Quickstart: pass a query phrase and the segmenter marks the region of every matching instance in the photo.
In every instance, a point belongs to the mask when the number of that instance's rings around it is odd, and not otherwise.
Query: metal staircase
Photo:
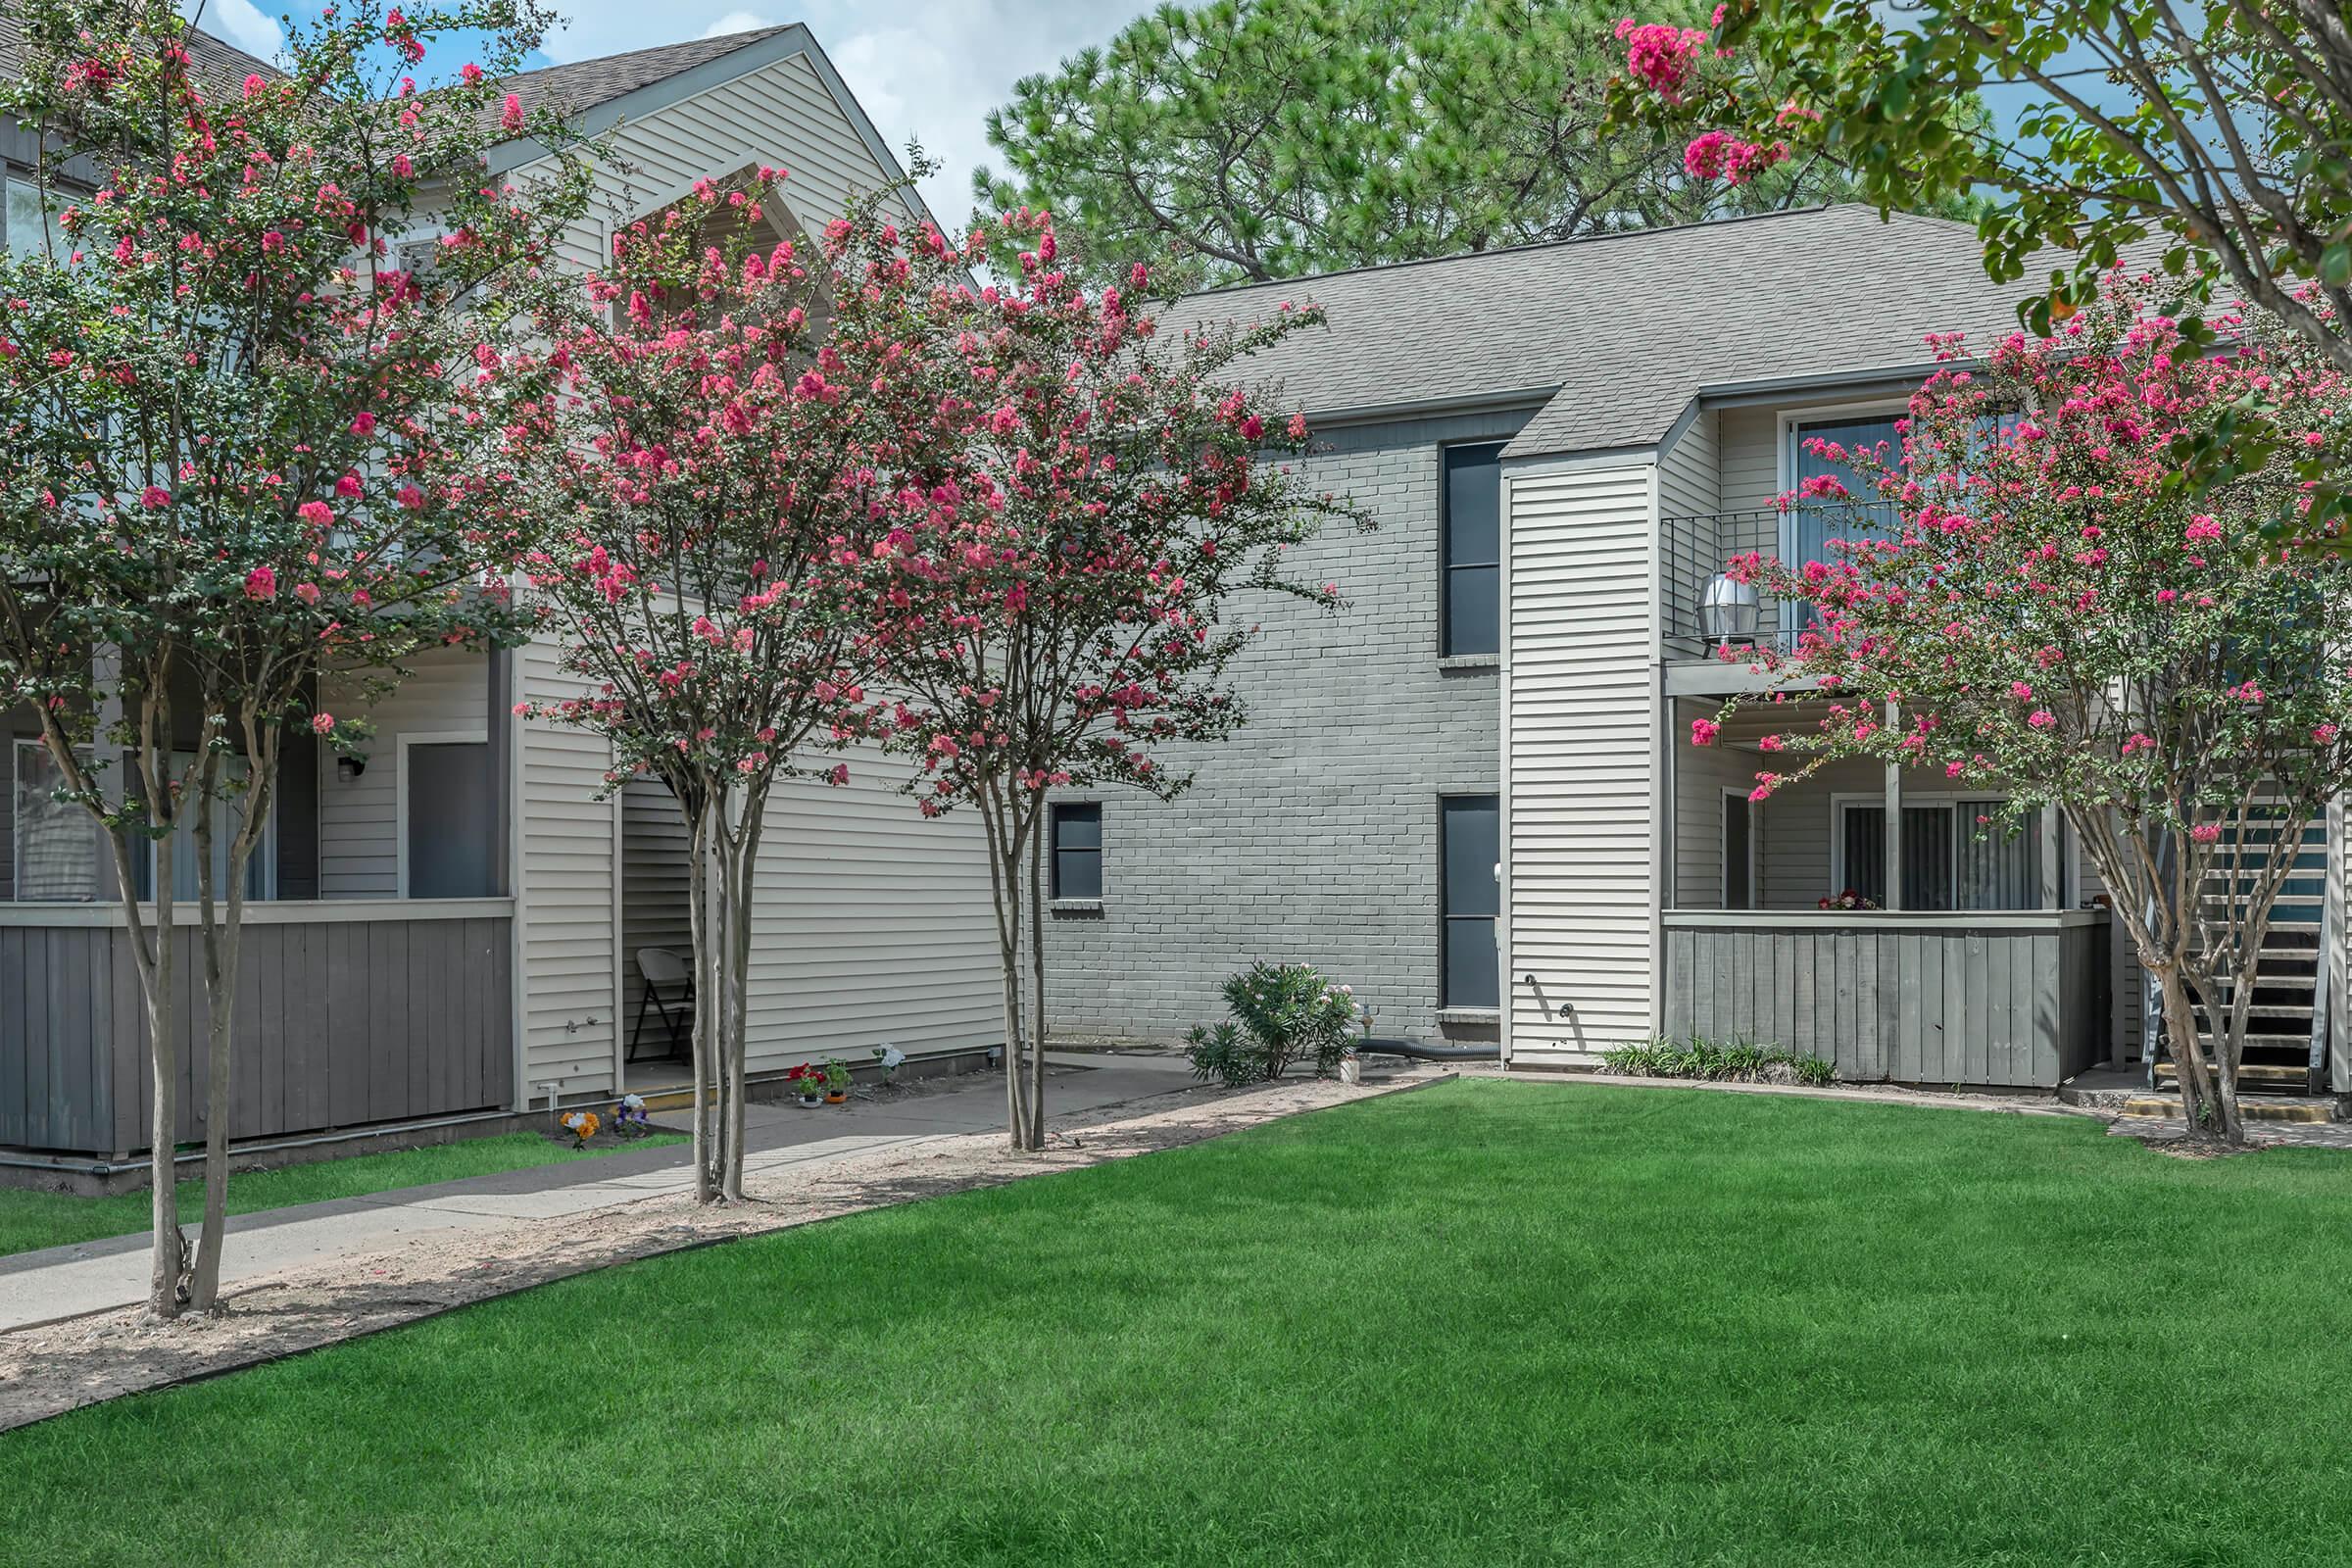
[[[2331,937],[2328,917],[2326,823],[2324,817],[2302,825],[2295,867],[2278,894],[2261,951],[2239,1072],[2240,1103],[2249,1119],[2325,1121],[2332,1117],[2332,1102],[2323,1097],[2327,999],[2324,956]],[[2274,826],[2248,829],[2242,858],[2224,850],[2209,867],[2201,897],[2211,906],[2243,898],[2269,852]],[[2161,1055],[2151,1063],[2151,1087],[2162,1092],[2172,1114],[2179,1114],[2177,1065]],[[2197,1014],[2209,1063],[2222,1019],[2212,1019],[2198,1004]]]

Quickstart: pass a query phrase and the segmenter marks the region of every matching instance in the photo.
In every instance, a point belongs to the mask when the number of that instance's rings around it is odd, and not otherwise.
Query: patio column
[[[1902,827],[1903,823],[1901,766],[1890,762],[1885,769],[1885,908],[1897,911],[1905,907],[1903,883]],[[1889,732],[1898,731],[1900,726],[1899,705],[1890,700],[1886,706],[1885,723]]]
[[[2061,831],[2062,813],[2056,806],[2047,806],[2039,812],[2041,906],[2044,909],[2056,910],[2064,908],[2065,865],[2061,856]]]
[[[519,739],[513,715],[514,652],[496,646],[489,651],[486,662],[487,703],[485,733],[489,746],[491,808],[491,875],[488,886],[500,897],[513,895],[512,845],[514,832],[512,795],[516,760],[514,754]]]

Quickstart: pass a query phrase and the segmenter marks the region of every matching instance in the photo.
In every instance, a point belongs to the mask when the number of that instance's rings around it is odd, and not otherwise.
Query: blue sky
[[[546,46],[552,64],[797,21],[808,24],[894,150],[915,137],[946,166],[922,187],[934,212],[953,224],[969,213],[969,171],[990,159],[983,126],[986,111],[1006,101],[1019,76],[1053,69],[1062,57],[1085,46],[1104,43],[1126,23],[1150,8],[1149,0],[672,0],[661,5],[556,0],[569,20]],[[206,28],[258,55],[270,56],[283,36],[270,0],[177,0]],[[2006,87],[1987,95],[1997,119],[2007,124],[2038,93]],[[2080,84],[2090,96],[2105,101],[2116,94],[2093,79]],[[433,57],[425,70],[452,72],[464,59]],[[298,19],[316,16],[316,4],[287,8]],[[2063,65],[2089,64],[2070,55]]]
[[[925,199],[943,219],[955,222],[969,212],[969,171],[989,158],[983,126],[986,111],[1005,101],[1019,76],[1052,69],[1066,53],[1103,41],[1150,5],[1144,0],[901,0],[886,6],[869,0],[669,0],[660,5],[557,0],[570,20],[547,44],[551,62],[564,62],[795,21],[807,24],[894,150],[916,136],[947,168],[924,186]],[[318,13],[316,4],[282,7],[264,0],[179,0],[180,8],[209,30],[258,55],[270,56],[283,35],[276,19],[283,10],[304,21]],[[428,58],[426,71],[452,70],[464,61]]]

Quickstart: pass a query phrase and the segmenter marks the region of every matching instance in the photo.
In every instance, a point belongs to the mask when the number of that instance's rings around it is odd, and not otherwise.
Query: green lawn
[[[515,1133],[414,1150],[330,1159],[276,1169],[231,1174],[227,1197],[227,1212],[234,1215],[328,1200],[362,1196],[460,1178],[587,1158],[631,1149],[686,1142],[676,1134],[657,1133],[634,1143],[602,1138],[577,1151],[536,1133]],[[0,1188],[0,1255],[145,1231],[150,1225],[150,1193],[144,1189],[101,1198]],[[201,1220],[202,1191],[200,1182],[182,1181],[176,1195],[183,1221]]]
[[[236,1377],[115,1403],[0,1439],[0,1541],[25,1564],[2178,1564],[2342,1562],[2352,1550],[2352,1421],[2341,1367],[2352,1334],[2352,1160],[2320,1151],[2184,1163],[2104,1136],[2098,1123],[1723,1095],[1469,1082],[1286,1122],[1200,1147],[614,1269]]]

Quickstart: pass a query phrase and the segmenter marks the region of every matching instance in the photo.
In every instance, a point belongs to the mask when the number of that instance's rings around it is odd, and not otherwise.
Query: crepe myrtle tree
[[[1760,800],[1840,758],[1937,769],[1957,784],[2008,795],[1981,830],[2009,833],[2045,807],[2059,808],[2098,872],[2137,956],[2161,994],[2164,1030],[2193,1125],[2239,1142],[2238,1074],[2260,958],[2277,898],[2295,865],[2305,825],[2352,783],[2352,582],[2334,557],[2261,545],[2260,519],[2295,503],[2307,482],[2277,462],[2219,476],[2202,497],[2168,481],[2182,449],[2218,429],[2244,396],[2258,392],[2312,444],[2329,442],[2347,414],[2345,381],[2308,342],[2271,320],[2223,317],[2237,348],[2228,357],[2200,357],[2184,343],[2144,278],[2111,278],[2104,294],[2046,338],[2014,333],[1973,367],[1955,336],[1931,340],[1949,365],[1911,398],[1899,453],[1818,446],[1819,455],[1865,476],[1900,522],[1833,543],[1833,561],[1795,566],[1745,556],[1730,568],[1778,600],[1814,605],[1818,618],[1789,652],[1733,651],[1785,679],[1692,724],[1692,741],[1708,744],[1732,713],[1806,698],[1796,679],[1817,683],[1829,702],[1758,743],[1771,760],[1751,797]],[[1801,500],[1836,507],[1847,498],[1840,479],[1807,479]]]
[[[480,328],[460,323],[452,299],[496,273],[531,270],[577,179],[553,178],[534,206],[481,181],[485,145],[521,128],[518,109],[495,96],[494,74],[520,64],[545,19],[526,5],[471,0],[406,14],[362,1],[290,35],[283,71],[223,80],[197,68],[172,7],[130,0],[28,0],[13,12],[24,34],[24,69],[0,89],[0,112],[37,132],[55,231],[44,249],[0,263],[0,707],[36,713],[60,793],[102,823],[145,1006],[151,1057],[154,1254],[149,1308],[161,1317],[216,1303],[224,1207],[233,1013],[248,869],[269,824],[287,737],[301,730],[348,747],[362,729],[318,706],[322,674],[364,698],[390,686],[415,651],[497,639],[509,616],[445,491],[470,441],[450,383]],[[192,1254],[178,1224],[172,1176],[181,1011],[173,838],[192,844],[206,1046],[204,1222]],[[488,65],[421,88],[405,74],[435,34],[479,34]],[[391,266],[386,240],[426,218],[448,235],[429,276]],[[95,172],[95,188],[71,194],[56,178],[65,169]]]
[[[1246,716],[1229,668],[1260,627],[1228,618],[1240,595],[1255,610],[1284,596],[1328,609],[1343,603],[1337,584],[1301,579],[1288,556],[1334,518],[1365,522],[1349,505],[1314,491],[1284,458],[1306,449],[1304,416],[1275,414],[1269,393],[1231,380],[1244,357],[1322,319],[1319,311],[1288,309],[1264,323],[1165,335],[1115,287],[1089,294],[1057,268],[1055,235],[1047,215],[1020,209],[974,229],[960,247],[966,263],[995,267],[1006,282],[950,287],[935,302],[948,349],[940,417],[956,423],[955,461],[925,488],[907,487],[906,519],[884,541],[873,627],[897,700],[881,733],[920,763],[912,786],[927,816],[964,806],[983,820],[1000,946],[1009,1137],[1014,1150],[1042,1148],[1046,986],[1039,852],[1050,788],[1115,784],[1172,800],[1191,777],[1166,760],[1169,747],[1224,739]],[[1140,263],[1127,281],[1139,297],[1150,281]],[[1020,967],[1026,920],[1030,968],[1025,998]]]
[[[2020,318],[2035,334],[2096,295],[2108,269],[2151,253],[2200,311],[2245,301],[2286,325],[2341,374],[2352,373],[2352,233],[2343,220],[2352,190],[2352,33],[2341,6],[2311,0],[2197,0],[2184,4],[2112,4],[2105,0],[1839,0],[1810,6],[1724,0],[1704,29],[1677,25],[1671,15],[1626,21],[1627,64],[1613,90],[1611,120],[1624,128],[1685,137],[1685,171],[1696,185],[1735,187],[1782,165],[1823,159],[1845,170],[1859,198],[1889,212],[1965,194],[1977,196],[1985,269],[1996,282],[2046,274],[2024,292]],[[2317,484],[2301,507],[2264,520],[2268,533],[2341,550],[2341,530],[2303,530],[2307,515],[2339,516],[2346,503],[2341,450],[2284,440],[2260,450],[2268,425],[2246,418],[2215,425],[2205,451],[2290,465]],[[1997,87],[2026,96],[2013,122],[1999,125],[1984,115],[1981,94]],[[2178,322],[2184,340],[2209,347],[2213,328],[2185,311]],[[2245,411],[2265,408],[2260,388],[2247,388]]]
[[[742,1199],[748,973],[756,866],[773,786],[794,775],[847,783],[849,765],[823,757],[866,733],[873,630],[862,599],[870,549],[907,503],[892,476],[934,466],[936,390],[928,296],[951,281],[944,243],[906,244],[877,192],[826,229],[815,255],[790,240],[753,244],[783,172],[765,168],[726,185],[704,180],[679,205],[620,231],[610,266],[587,281],[582,309],[543,317],[540,347],[485,360],[479,401],[503,434],[502,466],[474,486],[491,529],[514,539],[539,622],[561,642],[563,667],[581,681],[580,695],[523,703],[517,712],[583,728],[612,742],[611,791],[644,775],[668,787],[691,837],[690,901],[697,994],[694,1056],[698,1198]]]

